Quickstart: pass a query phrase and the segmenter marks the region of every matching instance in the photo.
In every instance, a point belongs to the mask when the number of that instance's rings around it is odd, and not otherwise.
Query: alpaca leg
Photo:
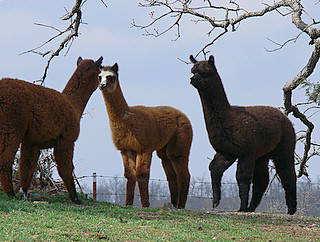
[[[267,187],[269,182],[269,176],[268,165],[269,159],[264,157],[257,159],[255,163],[255,164],[253,180],[253,187],[252,198],[250,203],[249,210],[250,212],[254,212],[257,207],[258,206]]]
[[[296,189],[296,174],[294,165],[294,161],[293,157],[290,159],[275,159],[274,162],[277,174],[279,175],[281,182],[282,185],[285,191],[286,205],[287,203],[288,210],[288,214],[293,215],[296,211],[297,206]]]
[[[121,153],[124,165],[124,176],[125,176],[127,180],[126,189],[126,206],[131,205],[133,205],[134,199],[134,194],[136,183],[136,173],[135,169],[136,169],[135,165],[136,161],[135,162],[136,157],[135,153],[134,153],[130,151],[123,151]]]
[[[28,196],[28,189],[29,189],[32,178],[33,175],[37,167],[37,161],[39,157],[40,153],[40,149],[38,147],[32,146],[28,146],[24,144],[21,145],[21,150],[19,166],[20,180],[22,190],[24,194],[24,197],[27,198]]]
[[[77,204],[81,204],[81,202],[78,197],[76,191],[75,185],[72,173],[74,168],[72,160],[73,158],[73,154],[74,144],[73,142],[64,145],[62,144],[54,148],[54,154],[57,166],[58,172],[63,181],[66,188],[69,193],[70,197],[72,201],[73,202]]]
[[[177,208],[178,202],[178,192],[177,177],[173,167],[170,160],[166,159],[162,159],[161,161],[167,178],[170,194],[171,204],[175,207]]]
[[[221,155],[222,154],[217,153],[216,154],[211,162],[210,161],[209,168],[211,177],[211,181],[213,196],[213,208],[215,208],[219,205],[221,197],[221,181],[224,171],[228,169],[234,162],[236,160],[228,161]]]
[[[188,158],[184,157],[180,157],[175,159],[171,159],[173,167],[175,171],[177,178],[178,197],[178,201],[177,208],[185,208],[186,203],[189,189],[190,181],[190,174],[188,168]]]
[[[178,192],[177,177],[171,162],[167,157],[166,152],[166,148],[164,148],[162,149],[157,151],[157,154],[160,159],[161,159],[162,163],[167,179],[169,187],[171,199],[171,202],[174,207],[177,207],[178,203]]]
[[[241,201],[239,212],[247,212],[248,210],[248,202],[250,186],[253,175],[254,167],[254,159],[250,158],[246,157],[248,158],[242,158],[238,160],[238,162],[236,174],[237,183],[238,183],[240,202]]]
[[[185,208],[187,200],[189,190],[190,182],[190,175],[188,167],[190,150],[191,145],[192,141],[192,130],[191,125],[187,124],[184,119],[180,119],[180,122],[175,136],[169,141],[167,145],[166,154],[172,165],[174,169],[176,176],[177,187],[178,193],[178,197],[177,208]]]
[[[13,188],[12,179],[12,167],[14,160],[15,155],[17,151],[19,145],[19,141],[15,138],[13,138],[10,134],[8,135],[0,135],[0,181],[2,185],[2,187],[4,191],[8,196],[13,197],[15,196]]]
[[[144,153],[140,154],[137,154],[136,163],[136,176],[138,183],[141,200],[142,207],[149,207],[150,204],[149,199],[149,191],[148,187],[150,174],[150,167],[151,163],[152,153]]]

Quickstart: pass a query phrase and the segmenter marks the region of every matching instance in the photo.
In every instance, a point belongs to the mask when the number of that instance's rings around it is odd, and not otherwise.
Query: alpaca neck
[[[111,122],[118,122],[122,120],[126,117],[127,112],[129,111],[129,107],[123,95],[120,85],[119,81],[116,90],[110,93],[106,91],[103,92],[103,95],[108,114],[109,118]]]
[[[210,86],[208,87],[204,90],[198,90],[202,104],[204,114],[206,121],[207,122],[214,123],[218,126],[222,126],[226,114],[230,108],[230,105],[225,92],[220,78],[218,74],[215,74],[215,75],[210,82]]]
[[[77,76],[77,73],[74,73],[67,84],[62,92],[62,93],[66,95],[73,106],[77,112],[79,116],[79,118],[81,117],[83,113],[87,103],[90,97],[97,87],[93,88],[93,87],[89,88],[89,87],[85,85],[81,85],[81,83],[85,83]]]

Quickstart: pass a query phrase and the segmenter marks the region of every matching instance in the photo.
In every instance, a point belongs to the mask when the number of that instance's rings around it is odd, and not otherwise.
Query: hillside
[[[85,200],[83,205],[72,205],[66,195],[51,196],[47,199],[42,196],[41,201],[27,201],[12,199],[0,192],[0,239],[8,240],[93,240],[147,241],[174,240],[205,241],[218,239],[231,240],[237,240],[282,241],[286,240],[297,241],[315,240],[320,239],[320,217],[277,215],[257,213],[217,212],[194,212],[185,210],[165,209],[142,209],[118,206],[108,203]]]

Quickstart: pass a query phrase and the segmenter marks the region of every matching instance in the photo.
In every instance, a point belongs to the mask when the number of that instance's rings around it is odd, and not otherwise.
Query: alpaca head
[[[214,57],[212,55],[210,56],[208,61],[197,61],[191,54],[190,56],[190,60],[194,65],[191,70],[191,71],[193,75],[191,78],[191,82],[190,82],[195,88],[200,89],[205,89],[210,86],[211,83],[212,85],[212,79],[211,79],[213,75],[217,75],[217,72],[214,61]]]
[[[99,76],[99,83],[100,81],[99,88],[102,90],[100,91],[105,91],[110,93],[115,91],[118,85],[118,64],[116,63],[112,66],[106,66],[101,68]]]
[[[82,57],[79,57],[77,61],[77,68],[75,72],[76,77],[77,81],[74,85],[75,85],[75,88],[86,87],[86,89],[91,89],[95,90],[98,86],[99,82],[98,81],[98,74],[99,74],[103,58],[102,55],[98,60],[94,61],[90,59],[82,59]]]

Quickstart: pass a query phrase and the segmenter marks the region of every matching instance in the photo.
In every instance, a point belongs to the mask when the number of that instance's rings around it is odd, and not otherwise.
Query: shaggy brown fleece
[[[286,201],[288,208],[288,213],[293,215],[296,211],[296,176],[294,164],[294,153],[296,140],[293,126],[289,119],[276,108],[265,106],[255,106],[247,107],[231,106],[228,101],[219,75],[216,69],[213,56],[210,56],[209,61],[197,61],[190,55],[190,59],[194,64],[191,71],[194,74],[191,79],[191,83],[198,91],[202,104],[206,126],[210,142],[217,153],[209,167],[211,174],[213,194],[213,207],[218,206],[220,199],[221,178],[225,170],[238,159],[236,176],[238,184],[241,203],[239,211],[254,211],[260,202],[269,182],[268,166],[269,159],[272,159],[275,165],[276,171],[280,178],[286,193]],[[251,181],[253,185],[252,199],[248,208],[248,197]]]
[[[40,153],[40,149],[54,148],[54,154],[59,174],[63,180],[73,202],[80,203],[76,193],[74,181],[72,176],[73,166],[73,155],[74,143],[78,138],[80,127],[80,119],[89,98],[98,86],[98,81],[99,67],[101,66],[102,56],[98,61],[88,60],[83,60],[80,56],[77,63],[77,68],[68,82],[62,93],[52,89],[37,85],[21,80],[6,78],[0,80],[0,178],[4,191],[10,196],[14,196],[12,181],[12,167],[15,155],[20,144],[21,144],[21,151],[19,164],[19,168],[21,183],[21,188],[26,196],[31,182],[32,176],[37,166],[37,161]]]
[[[178,208],[184,208],[186,203],[190,180],[190,176],[188,168],[188,160],[192,138],[192,126],[186,115],[174,108],[165,106],[152,107],[138,106],[128,106],[121,89],[118,77],[118,65],[116,64],[111,67],[104,67],[99,75],[100,81],[100,88],[102,92],[107,110],[109,118],[113,141],[117,149],[121,151],[122,157],[124,164],[124,175],[127,179],[126,205],[133,205],[135,184],[137,180],[140,192],[142,207],[149,207],[149,198],[148,185],[150,174],[150,169],[152,154],[155,149],[160,158],[168,180],[172,204]]]

